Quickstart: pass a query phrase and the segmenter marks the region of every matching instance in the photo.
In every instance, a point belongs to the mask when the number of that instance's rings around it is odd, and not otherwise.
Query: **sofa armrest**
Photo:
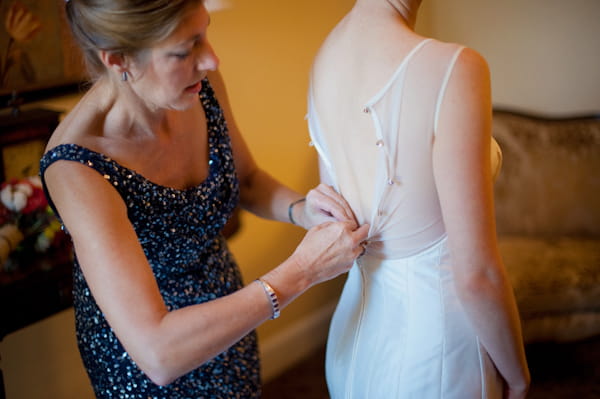
[[[493,134],[500,146],[503,154],[503,165],[495,185],[495,201],[498,232],[502,234],[522,234],[544,236],[555,235],[584,235],[600,237],[600,202],[597,197],[600,190],[600,117],[591,115],[583,117],[561,118],[546,118],[507,111],[495,110],[493,116]]]
[[[499,247],[514,291],[522,321],[524,338],[527,343],[539,341],[569,341],[581,339],[600,334],[600,239],[564,237],[550,238],[534,238],[530,236],[499,236]]]

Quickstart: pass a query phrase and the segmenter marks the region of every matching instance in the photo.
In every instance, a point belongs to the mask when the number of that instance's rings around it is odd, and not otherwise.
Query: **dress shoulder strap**
[[[76,144],[61,144],[47,151],[40,160],[40,176],[44,182],[44,174],[48,167],[54,163],[61,160],[78,162],[91,168],[102,174],[106,174],[111,168],[114,169],[115,162],[109,157],[105,155]]]
[[[48,191],[44,175],[49,166],[58,161],[69,161],[78,162],[95,170],[100,174],[107,176],[116,171],[118,164],[108,157],[102,154],[81,146],[74,144],[61,144],[47,151],[40,160],[40,169],[39,173],[41,180],[43,189],[49,204],[57,216],[60,217]]]
[[[450,77],[460,53],[465,49],[465,46],[459,45],[456,49],[452,55],[448,64],[439,92],[436,103],[434,117],[434,135],[436,134],[437,130],[439,114],[441,106]]]

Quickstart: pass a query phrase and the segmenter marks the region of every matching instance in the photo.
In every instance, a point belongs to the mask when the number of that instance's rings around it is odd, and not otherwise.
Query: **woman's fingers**
[[[334,220],[339,221],[351,221],[357,223],[354,215],[348,203],[331,187],[320,183],[317,187],[309,191],[307,195],[307,203],[305,207],[306,216],[312,225]]]
[[[297,255],[306,269],[307,273],[312,276],[311,279],[315,284],[324,281],[328,280],[348,271],[354,260],[364,252],[365,241],[370,227],[366,224],[355,229],[354,222],[345,222],[330,222],[319,225],[309,231],[301,244],[297,249]]]
[[[354,242],[358,242],[357,249],[359,251],[357,257],[364,255],[368,242],[367,240],[370,226],[367,224],[363,224],[365,225],[360,226],[352,233]]]
[[[327,203],[332,205],[328,211],[339,221],[350,220],[355,221],[354,213],[349,205],[345,199],[330,186],[323,184],[319,184],[315,190],[320,193],[326,198],[328,199]]]

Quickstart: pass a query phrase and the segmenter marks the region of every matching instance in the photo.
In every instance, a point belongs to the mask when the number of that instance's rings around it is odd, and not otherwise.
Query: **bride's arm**
[[[513,292],[508,280],[497,245],[493,199],[492,172],[490,166],[491,100],[489,72],[485,60],[473,50],[465,49],[461,54],[452,73],[442,105],[434,146],[434,171],[455,270],[457,291],[465,310],[481,341],[507,383],[511,398],[523,398],[529,385],[529,374],[525,357],[519,317]]]

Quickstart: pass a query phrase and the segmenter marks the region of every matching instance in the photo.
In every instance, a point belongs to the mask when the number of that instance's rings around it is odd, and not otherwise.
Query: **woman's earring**
[[[124,82],[128,80],[128,76],[126,71],[123,71],[122,74],[121,80]]]

